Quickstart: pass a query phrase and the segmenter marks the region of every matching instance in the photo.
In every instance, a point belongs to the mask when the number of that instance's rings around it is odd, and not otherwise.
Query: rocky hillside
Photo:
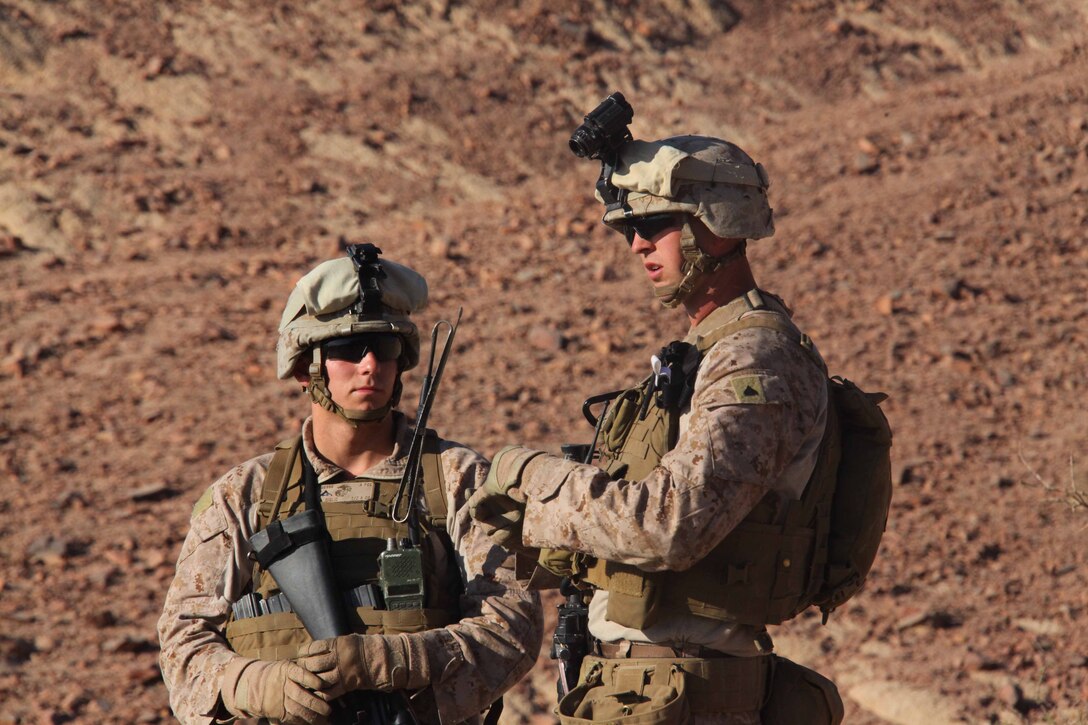
[[[601,226],[591,189],[598,169],[570,155],[565,140],[582,115],[613,89],[634,103],[636,138],[700,131],[736,140],[769,169],[778,233],[749,250],[761,285],[784,296],[836,372],[890,395],[897,489],[883,551],[865,591],[824,625],[805,615],[775,632],[780,650],[835,677],[846,697],[848,723],[1085,722],[1088,693],[1088,560],[1085,552],[1088,395],[1088,7],[1075,0],[782,1],[669,0],[349,2],[0,0],[0,576],[0,723],[170,722],[153,630],[193,502],[229,465],[265,451],[295,429],[305,401],[273,375],[274,330],[297,276],[350,241],[371,241],[433,282],[427,325],[463,306],[466,314],[433,425],[489,454],[510,441],[548,448],[589,435],[578,408],[585,397],[642,375],[651,352],[684,332],[679,315],[656,307],[622,242]],[[549,722],[555,676],[545,659],[508,700],[506,722]]]

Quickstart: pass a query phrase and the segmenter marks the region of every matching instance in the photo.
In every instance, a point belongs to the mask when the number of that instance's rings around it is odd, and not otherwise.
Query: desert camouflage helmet
[[[381,418],[398,400],[400,389],[399,379],[393,398],[385,409],[368,413],[345,411],[331,399],[324,379],[321,343],[336,338],[375,332],[393,333],[402,339],[403,349],[398,365],[400,371],[417,366],[420,354],[420,338],[418,329],[409,316],[425,308],[428,295],[427,283],[423,277],[408,267],[384,259],[376,264],[381,270],[372,279],[378,292],[369,310],[365,311],[362,302],[360,274],[352,257],[324,261],[300,279],[290,295],[281,319],[277,347],[277,376],[282,379],[291,379],[303,356],[308,356],[310,382],[307,388],[313,401],[351,421]]]
[[[718,237],[751,240],[774,235],[773,214],[766,194],[771,183],[763,167],[733,143],[713,137],[686,135],[654,141],[631,141],[621,147],[616,168],[611,178],[611,184],[627,193],[623,206],[607,210],[602,222],[621,233],[628,218],[672,212],[686,213],[697,219]],[[690,225],[685,222],[682,239],[685,262],[685,277],[679,285],[657,293],[665,305],[671,307],[680,303],[700,276],[731,260],[714,258],[697,248]]]

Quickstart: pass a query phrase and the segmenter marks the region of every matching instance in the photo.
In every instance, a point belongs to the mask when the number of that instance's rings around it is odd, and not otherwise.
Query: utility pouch
[[[649,393],[641,388],[634,388],[624,392],[611,407],[603,423],[601,445],[606,452],[618,453],[621,449],[631,426],[639,416],[645,400]]]
[[[297,657],[300,648],[313,641],[295,612],[278,612],[255,617],[233,620],[227,623],[225,634],[228,641],[235,652],[246,657],[265,660],[283,660]],[[456,620],[447,609],[421,609],[383,610],[369,607],[356,607],[346,613],[351,632],[369,635],[393,635],[405,633],[415,633],[447,626]]]
[[[633,660],[628,664],[606,668],[596,663],[585,676],[584,682],[562,698],[556,711],[560,725],[586,725],[596,723],[608,723],[618,725],[682,725],[690,721],[690,711],[687,697],[684,671],[670,662],[651,664],[644,660]]]
[[[603,565],[608,578],[608,599],[606,613],[607,619],[626,627],[643,630],[652,625],[658,620],[661,589],[658,585],[662,577],[660,573],[644,571],[633,566],[610,561],[605,561]]]
[[[773,675],[768,699],[760,714],[763,725],[837,725],[843,721],[844,707],[836,685],[829,679],[810,669],[779,656],[773,655]]]

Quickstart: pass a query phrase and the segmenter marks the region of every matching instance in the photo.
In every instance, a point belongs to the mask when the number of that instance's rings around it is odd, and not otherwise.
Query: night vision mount
[[[353,263],[359,278],[360,298],[353,308],[354,314],[358,317],[380,315],[382,311],[382,293],[377,280],[384,279],[386,275],[378,258],[381,253],[381,249],[370,243],[348,245],[345,250]]]
[[[633,139],[628,127],[633,118],[633,109],[620,92],[614,92],[606,98],[584,118],[584,122],[576,128],[568,142],[571,150],[578,158],[601,159],[601,174],[595,186],[606,204],[606,212],[625,207],[627,192],[616,187],[610,182],[616,166],[620,147]]]

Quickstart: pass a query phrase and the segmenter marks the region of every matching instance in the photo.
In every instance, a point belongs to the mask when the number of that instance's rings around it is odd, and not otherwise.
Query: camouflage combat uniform
[[[492,545],[470,520],[464,502],[487,474],[488,463],[472,450],[451,441],[440,441],[440,461],[445,482],[449,516],[447,529],[455,547],[466,589],[459,603],[463,619],[453,625],[407,635],[410,655],[426,657],[431,672],[440,675],[413,700],[423,718],[444,723],[472,721],[525,674],[536,660],[541,641],[540,610],[537,596],[509,586],[513,578],[506,553]],[[253,568],[248,541],[257,521],[256,504],[272,454],[266,454],[237,466],[212,485],[197,504],[158,626],[161,645],[160,661],[174,713],[182,723],[213,723],[219,703],[219,675],[235,655],[223,635],[231,605],[249,589]],[[351,476],[316,453],[309,418],[303,425],[303,448],[318,476],[323,500],[341,502],[364,500],[367,493],[352,485]],[[391,456],[367,471],[365,475],[401,475],[411,433],[404,416],[396,412],[396,446]]]
[[[778,331],[757,327],[734,333],[712,345],[699,362],[691,403],[681,416],[678,442],[645,479],[613,481],[603,469],[542,454],[530,460],[521,478],[521,490],[527,499],[523,533],[525,545],[561,549],[634,565],[649,571],[684,571],[705,557],[771,491],[788,500],[799,496],[814,467],[827,416],[826,377],[805,350]],[[590,602],[589,632],[601,642],[655,643],[682,649],[700,646],[733,656],[757,656],[755,628],[688,614],[675,614],[640,631],[608,620],[608,590],[598,590]],[[685,341],[693,344],[722,325],[744,316],[786,312],[766,294],[770,310],[738,312],[736,303],[717,308],[691,331]],[[730,715],[695,716],[693,722],[760,723],[758,711]]]
[[[828,562],[830,494],[838,475],[838,398],[830,399],[826,367],[810,340],[795,327],[782,301],[758,289],[745,254],[748,242],[774,235],[768,172],[734,143],[710,136],[682,135],[655,141],[633,140],[627,126],[634,113],[621,94],[613,94],[589,114],[569,142],[575,154],[601,161],[595,196],[606,206],[602,223],[621,234],[644,265],[657,300],[670,309],[682,306],[692,326],[685,341],[671,343],[650,361],[654,373],[631,389],[590,399],[611,402],[594,439],[593,466],[577,463],[521,446],[506,446],[496,454],[488,477],[469,505],[475,518],[501,546],[541,552],[531,586],[554,583],[542,570],[568,578],[559,636],[561,698],[556,713],[563,724],[700,722],[839,724],[843,706],[834,684],[817,673],[774,654],[765,626],[789,620],[813,602]],[[592,641],[575,679],[569,667],[583,653],[579,589],[592,591],[586,624]]]

